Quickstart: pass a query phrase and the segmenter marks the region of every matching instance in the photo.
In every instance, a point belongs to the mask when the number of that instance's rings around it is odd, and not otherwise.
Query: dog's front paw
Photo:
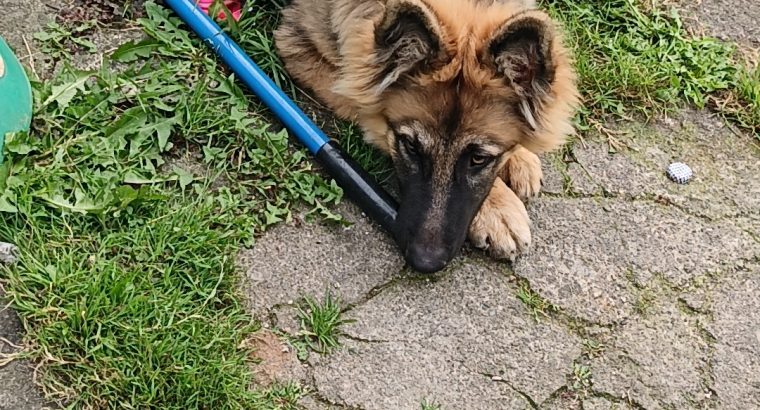
[[[470,226],[469,233],[469,238],[473,245],[482,249],[488,250],[491,255],[497,258],[514,260],[517,255],[527,251],[531,241],[530,222],[527,211],[523,203],[511,189],[507,187],[501,179],[497,178],[490,192]]]
[[[519,198],[524,200],[535,196],[540,192],[543,177],[540,160],[536,154],[520,146],[515,151],[507,160],[502,171],[502,176],[507,184]]]

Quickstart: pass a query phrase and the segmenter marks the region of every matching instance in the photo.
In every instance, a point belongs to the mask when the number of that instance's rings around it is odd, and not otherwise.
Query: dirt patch
[[[254,335],[248,342],[249,346],[254,350],[253,356],[257,362],[252,368],[254,381],[258,386],[267,387],[277,383],[286,383],[290,381],[302,381],[306,379],[306,371],[304,367],[297,358],[295,350],[282,340],[273,332],[266,330],[262,330]]]
[[[107,25],[122,23],[129,19],[132,19],[144,16],[143,0],[127,1],[93,0],[75,0],[59,10],[58,15],[56,20],[60,23],[81,23],[94,20]]]

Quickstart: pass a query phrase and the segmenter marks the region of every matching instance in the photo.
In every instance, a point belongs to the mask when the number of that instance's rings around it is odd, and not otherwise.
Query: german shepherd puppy
[[[356,121],[363,129],[366,140],[391,156],[399,179],[401,197],[396,238],[410,267],[422,272],[434,272],[444,267],[457,253],[467,236],[475,246],[489,250],[495,257],[512,259],[531,242],[530,223],[523,200],[539,193],[542,173],[538,154],[558,147],[573,130],[571,122],[578,100],[574,73],[561,39],[547,14],[535,9],[533,0],[295,0],[283,10],[282,22],[275,33],[276,47],[288,71],[296,81],[310,89],[340,117]]]

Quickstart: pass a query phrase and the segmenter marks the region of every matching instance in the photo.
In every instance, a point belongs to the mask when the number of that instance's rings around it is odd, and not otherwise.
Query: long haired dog
[[[276,45],[288,71],[297,82],[309,88],[339,116],[359,122],[367,141],[391,155],[399,180],[401,197],[396,236],[408,264],[420,272],[434,272],[444,267],[460,249],[467,235],[475,246],[488,249],[495,257],[512,259],[528,247],[531,239],[529,218],[522,200],[539,193],[542,175],[538,154],[558,147],[573,130],[571,119],[578,101],[573,70],[561,40],[548,15],[534,8],[533,0],[294,0],[283,12],[282,24],[275,32]]]

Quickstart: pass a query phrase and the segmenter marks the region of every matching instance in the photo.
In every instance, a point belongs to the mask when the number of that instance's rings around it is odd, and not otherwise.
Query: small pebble
[[[689,166],[680,162],[676,162],[669,165],[667,169],[667,174],[670,179],[675,182],[681,184],[685,184],[689,182],[693,176],[693,172]]]
[[[8,265],[15,263],[18,258],[18,249],[15,245],[8,243],[0,242],[0,263]]]

